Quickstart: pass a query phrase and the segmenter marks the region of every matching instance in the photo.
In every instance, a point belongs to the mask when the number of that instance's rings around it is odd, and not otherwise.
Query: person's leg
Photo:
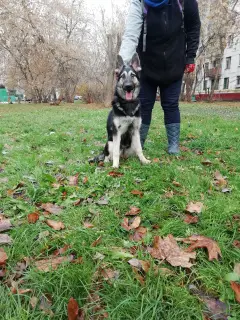
[[[152,83],[146,79],[142,78],[144,79],[141,79],[141,88],[139,98],[140,98],[141,106],[141,111],[142,123],[140,131],[140,137],[142,148],[143,146],[145,141],[148,133],[151,121],[152,115],[152,111],[155,103],[156,97],[157,85],[154,83]]]
[[[182,79],[167,86],[161,86],[160,88],[161,104],[164,111],[164,120],[167,134],[168,142],[168,154],[175,154],[179,153],[179,149],[180,127],[180,117],[179,102],[179,98],[181,91]]]

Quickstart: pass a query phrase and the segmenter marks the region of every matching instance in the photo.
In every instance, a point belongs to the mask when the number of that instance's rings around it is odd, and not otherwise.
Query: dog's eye
[[[135,78],[135,76],[132,72],[131,77],[134,78]]]
[[[121,78],[124,80],[126,77],[126,75],[124,74],[122,74]]]

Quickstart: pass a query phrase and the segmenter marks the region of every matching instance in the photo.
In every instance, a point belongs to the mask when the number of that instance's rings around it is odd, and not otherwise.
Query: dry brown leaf
[[[11,287],[11,292],[14,294],[21,294],[19,295],[27,293],[32,292],[32,289],[20,289],[13,287],[12,289]]]
[[[5,265],[6,261],[7,261],[8,257],[6,253],[3,248],[0,248],[0,266]]]
[[[178,182],[176,181],[174,181],[172,182],[174,186],[179,187],[182,185]]]
[[[240,277],[240,263],[236,263],[238,264],[235,264],[234,269],[234,273],[238,274]]]
[[[167,261],[173,266],[181,266],[186,268],[190,268],[193,264],[190,261],[190,259],[194,259],[196,258],[196,254],[195,252],[191,253],[188,253],[182,250],[178,245],[176,241],[172,235],[169,235],[163,239],[159,236],[155,236],[154,239],[153,248],[148,248],[148,251],[154,258]]]
[[[216,171],[214,175],[215,183],[216,186],[221,187],[223,188],[227,186],[228,183],[227,182],[226,178],[222,176],[222,174],[218,171]]]
[[[24,258],[23,260],[17,263],[14,269],[14,274],[13,272],[12,278],[15,280],[21,278],[24,274],[24,273],[28,267],[30,263],[30,259],[28,258]]]
[[[74,258],[73,254],[68,256],[60,257],[50,257],[47,259],[40,260],[35,262],[35,266],[39,271],[48,272],[52,270],[56,270],[60,264],[67,262],[72,262]]]
[[[71,176],[68,178],[69,182],[69,186],[78,186],[79,173],[75,174],[77,175]]]
[[[39,309],[43,311],[46,314],[52,317],[54,316],[54,314],[52,310],[51,311],[52,303],[53,303],[52,298],[49,294],[44,294],[46,295],[41,296],[40,301]]]
[[[190,202],[187,206],[185,210],[186,212],[191,214],[195,213],[200,214],[202,211],[203,207],[203,203],[199,202]]]
[[[46,204],[42,204],[41,207],[43,209],[48,212],[52,214],[57,215],[61,213],[62,209],[61,207],[55,204],[49,203],[44,203]]]
[[[167,268],[156,266],[154,268],[154,274],[156,275],[160,274],[168,276],[169,275],[175,275],[174,271],[171,270]]]
[[[102,236],[98,237],[91,245],[91,247],[96,247],[99,243],[100,245],[100,243],[102,240]]]
[[[116,171],[112,171],[108,173],[108,175],[114,177],[114,178],[119,177],[121,177],[125,174]]]
[[[150,263],[149,261],[139,260],[134,258],[128,261],[128,262],[132,267],[136,268],[140,271],[144,271],[146,273],[149,271],[150,267]]]
[[[240,241],[238,240],[234,240],[233,242],[233,246],[239,249],[240,249]]]
[[[86,184],[88,181],[88,177],[84,177],[83,180],[83,184]]]
[[[61,248],[54,251],[53,254],[54,256],[58,256],[63,254],[72,246],[68,245],[65,245],[65,246]]]
[[[232,281],[229,283],[231,283],[231,287],[232,289],[235,293],[235,298],[238,303],[240,303],[240,284]]]
[[[76,320],[78,319],[79,311],[79,307],[77,301],[71,297],[68,303],[67,309],[68,311],[68,320]]]
[[[183,152],[187,152],[191,150],[187,147],[185,146],[180,146],[180,150]]]
[[[12,239],[9,235],[5,234],[0,234],[0,245],[6,244],[10,244],[12,243]]]
[[[0,279],[5,277],[6,275],[6,270],[3,266],[3,268],[0,268]]]
[[[195,224],[197,223],[199,218],[197,216],[193,216],[188,214],[186,214],[184,220],[185,223],[190,224]]]
[[[91,229],[89,228],[94,228],[94,225],[88,222],[84,222],[83,224],[84,228]]]
[[[165,198],[169,198],[169,199],[173,197],[174,196],[174,192],[172,191],[167,191],[169,192],[165,192],[164,196]]]
[[[209,160],[207,159],[201,162],[203,165],[210,166],[212,165],[212,162]]]
[[[28,214],[27,219],[28,217],[28,222],[32,224],[36,223],[39,219],[39,212],[33,212],[35,213]]]
[[[143,227],[139,226],[141,227],[136,228],[134,234],[129,236],[130,241],[134,241],[137,242],[142,240],[145,236],[147,232],[147,228]]]
[[[145,285],[145,281],[144,277],[140,274],[138,269],[134,267],[132,267],[132,269],[135,274],[136,279],[140,282],[143,287]]]
[[[126,229],[124,230],[128,231],[138,228],[141,222],[141,218],[138,216],[129,221],[129,219],[128,218],[124,218],[124,219],[121,225],[123,229]]]
[[[119,271],[114,270],[110,268],[106,268],[108,269],[101,269],[101,274],[105,281],[106,280],[117,280],[119,277],[119,273],[120,275]]]
[[[143,197],[144,193],[141,191],[137,190],[133,190],[132,189],[131,194],[139,196],[141,199]]]
[[[159,158],[155,158],[151,161],[153,161],[153,163],[159,163],[160,161],[160,159]]]
[[[11,225],[10,219],[4,219],[0,220],[0,232],[8,230],[12,228],[12,223]]]
[[[36,307],[38,302],[38,298],[36,297],[31,297],[30,300],[30,304],[33,309]]]
[[[200,248],[207,248],[208,251],[209,261],[211,261],[215,259],[218,260],[219,256],[222,257],[221,251],[217,243],[217,242],[210,238],[205,237],[205,236],[194,235],[189,237],[184,240],[185,243],[190,243],[191,245],[186,250],[186,252],[193,252],[195,249]]]
[[[134,207],[130,207],[130,211],[129,211],[124,215],[129,216],[133,216],[138,215],[141,211],[141,209],[137,207],[133,206]]]
[[[50,219],[46,220],[46,223],[47,225],[55,230],[60,230],[65,229],[65,228],[64,224],[60,221],[48,220]]]

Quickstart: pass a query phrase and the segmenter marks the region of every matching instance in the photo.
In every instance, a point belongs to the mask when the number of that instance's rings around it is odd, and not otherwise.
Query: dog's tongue
[[[133,97],[133,93],[131,92],[126,92],[126,99],[127,101],[132,100]]]

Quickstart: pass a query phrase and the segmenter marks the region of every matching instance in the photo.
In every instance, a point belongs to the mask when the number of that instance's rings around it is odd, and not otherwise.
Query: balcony
[[[214,78],[216,77],[220,78],[221,74],[221,67],[214,67],[216,68],[206,69],[205,72],[205,76],[210,78]]]

